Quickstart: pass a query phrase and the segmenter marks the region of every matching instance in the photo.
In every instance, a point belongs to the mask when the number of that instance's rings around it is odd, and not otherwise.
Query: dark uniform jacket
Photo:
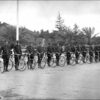
[[[98,56],[98,47],[96,45],[94,48],[95,56]]]
[[[73,47],[75,46],[71,47],[71,52],[74,52],[75,54],[75,47]]]
[[[2,52],[2,58],[9,58],[11,53],[10,48],[10,46],[9,45],[6,45],[2,46],[0,51]]]
[[[31,54],[32,52],[33,54],[34,48],[32,46],[27,46],[26,51]]]
[[[14,53],[17,54],[22,54],[21,46],[19,45],[15,45],[14,48]]]
[[[40,53],[44,53],[44,48],[40,46],[37,47],[37,52]]]
[[[57,53],[61,53],[61,47],[57,46],[55,46],[54,52]]]
[[[66,46],[65,50],[66,52],[67,59],[69,59],[71,56],[71,52],[70,54],[71,50],[70,46]]]
[[[52,53],[54,50],[52,46],[48,46],[47,49],[47,54]]]
[[[31,46],[27,46],[26,51],[28,53],[28,57],[32,59],[34,58],[35,52],[33,47]]]

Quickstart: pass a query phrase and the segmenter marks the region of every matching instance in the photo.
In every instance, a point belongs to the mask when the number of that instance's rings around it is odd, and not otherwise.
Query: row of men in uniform
[[[81,45],[75,46],[70,46],[72,45],[64,46],[60,46],[59,44],[55,45],[51,45],[50,42],[47,47],[43,47],[40,45],[34,48],[32,44],[31,44],[26,47],[26,51],[28,54],[28,64],[30,64],[30,68],[32,67],[32,63],[35,55],[37,54],[38,58],[38,67],[40,67],[41,62],[44,55],[44,52],[47,56],[47,60],[48,66],[50,66],[50,62],[52,58],[54,52],[56,56],[56,62],[57,66],[59,66],[59,62],[60,56],[64,51],[66,54],[67,63],[69,66],[71,57],[71,52],[73,52],[75,54],[76,58],[76,63],[78,63],[79,54],[81,53],[82,54],[84,59],[83,60],[84,64],[85,63],[85,59],[87,52],[89,52],[90,58],[90,62],[92,62],[93,52],[95,55],[95,60],[96,62],[99,56],[99,62],[100,60],[100,46],[88,46],[88,49],[85,45],[79,46]],[[14,51],[15,63],[15,69],[18,70],[19,62],[20,59],[22,54],[22,50],[21,46],[17,40],[16,44],[14,46],[10,46],[8,42],[6,41],[4,45],[0,48],[0,52],[2,53],[2,57],[4,62],[4,71],[7,71],[8,69],[9,60],[11,53],[11,49],[15,50]]]
[[[50,62],[54,53],[56,56],[56,63],[58,67],[59,65],[59,60],[62,53],[66,53],[66,56],[67,64],[70,65],[71,55],[73,52],[75,55],[76,59],[76,63],[78,63],[78,61],[80,53],[81,53],[83,57],[83,61],[85,64],[85,60],[87,53],[88,53],[90,57],[89,59],[92,64],[93,60],[94,59],[92,59],[95,54],[95,60],[97,63],[98,58],[100,62],[100,46],[91,46],[93,45],[88,46],[88,47],[84,45],[80,46],[81,45],[73,46],[69,45],[65,46],[60,46],[59,44],[55,45],[47,44],[49,45],[45,48],[44,48],[40,46],[39,45],[36,49],[36,51],[33,50],[35,49],[31,46],[28,46],[26,50],[30,53],[32,54],[31,57],[31,61],[30,61],[32,65],[33,60],[32,59],[34,58],[34,54],[36,53],[38,56],[38,65],[40,68],[41,61],[43,57],[43,56],[45,52],[47,56],[47,60],[48,66],[50,66]]]
[[[100,62],[100,46],[98,45],[99,46],[95,45],[96,46],[92,45],[78,45],[76,46],[67,46],[65,50],[67,53],[66,52],[67,56],[67,63],[70,64],[71,54],[72,53],[74,53],[76,58],[76,63],[78,63],[79,55],[82,54],[83,58],[83,63],[87,62],[85,60],[88,53],[90,63],[94,62],[93,61],[93,56],[95,60],[96,63],[99,59]]]
[[[47,62],[48,66],[50,66],[50,62],[52,58],[54,52],[56,55],[56,64],[59,65],[59,59],[62,51],[60,50],[62,50],[60,46],[59,48],[59,45],[54,46],[49,44],[48,45],[47,47],[43,47],[40,45],[35,48],[31,45],[27,46],[26,51],[29,55],[30,54],[29,56],[28,54],[28,61],[30,64],[30,68],[32,68],[32,63],[35,55],[39,56],[38,57],[38,67],[41,67],[41,62],[44,55],[44,54],[47,55]]]
[[[4,45],[0,48],[0,52],[2,56],[3,60],[4,70],[5,72],[9,70],[8,69],[9,59],[12,53],[11,51],[13,48],[14,53],[15,63],[15,70],[18,70],[19,62],[21,58],[22,54],[22,50],[21,46],[18,41],[13,46],[8,43],[8,41],[5,41]],[[31,44],[27,46],[26,49],[27,54],[28,58],[28,63],[30,66],[30,70],[32,67],[32,65],[34,57],[36,54],[38,57],[38,67],[40,67],[42,58],[43,58],[45,52],[46,53],[47,51],[48,60],[47,60],[49,67],[50,65],[50,61],[54,51],[54,47],[49,44],[50,45],[46,48],[42,47],[41,44],[38,46],[34,48],[32,44]],[[56,55],[57,59],[57,64],[58,66],[59,54]],[[56,46],[55,50],[60,50],[58,46]],[[60,53],[60,51],[56,51],[59,53]]]

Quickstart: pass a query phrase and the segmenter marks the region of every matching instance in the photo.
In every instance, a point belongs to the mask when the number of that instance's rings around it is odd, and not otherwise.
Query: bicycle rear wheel
[[[78,62],[79,64],[83,64],[83,56],[81,55],[79,55]]]
[[[19,62],[18,70],[22,71],[26,70],[27,65],[27,61],[26,63],[24,57],[21,57],[20,61]]]
[[[71,66],[72,65],[76,65],[75,58],[72,58],[70,61]]]
[[[90,57],[88,56],[87,55],[85,59],[86,63],[90,63]]]
[[[33,60],[32,67],[32,69],[36,69],[35,68],[37,64],[36,60]]]
[[[61,56],[59,60],[59,63],[60,67],[64,67],[66,62],[66,58],[63,56]]]
[[[52,58],[50,62],[50,67],[56,67],[56,58]]]
[[[75,54],[72,54],[71,57],[70,64],[72,65],[76,65],[76,59]]]
[[[40,68],[41,67],[43,70],[45,68],[46,64],[46,60],[44,58],[41,62]]]

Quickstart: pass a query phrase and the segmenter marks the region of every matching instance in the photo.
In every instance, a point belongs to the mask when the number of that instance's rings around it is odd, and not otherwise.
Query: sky
[[[89,27],[95,27],[95,31],[96,33],[100,33],[100,1],[85,1],[74,0],[68,1],[60,1],[54,0],[56,1],[50,0],[39,1],[27,0],[19,0],[19,6],[18,4],[19,9],[18,13],[19,17],[19,26],[22,26],[27,28],[33,31],[35,30],[39,31],[42,29],[51,31],[56,29],[55,26],[58,14],[59,11],[61,15],[61,16],[64,20],[64,24],[69,27],[69,25],[72,29],[75,23],[76,24],[80,27],[78,28]],[[1,2],[0,0],[0,21],[2,22],[6,22],[10,24],[14,25],[18,24],[16,23],[17,11],[17,1],[9,0],[5,0],[7,1],[2,0]]]

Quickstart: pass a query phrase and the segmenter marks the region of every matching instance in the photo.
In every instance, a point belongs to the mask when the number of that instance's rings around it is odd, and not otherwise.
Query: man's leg
[[[78,64],[78,56],[76,56],[76,64]]]
[[[95,62],[97,62],[97,55],[95,55]]]
[[[31,56],[30,59],[30,69],[32,69],[33,59],[34,61],[34,56]]]
[[[67,64],[70,65],[70,59],[67,55]]]
[[[90,54],[90,63],[92,63],[92,56]]]
[[[85,54],[83,50],[82,54],[83,58],[83,63],[85,63]]]
[[[28,63],[28,69],[30,69],[30,57],[28,55],[28,60],[27,65]]]
[[[50,66],[50,59],[51,61],[50,57],[51,58],[49,54],[47,55],[48,57],[47,61],[49,68]]]
[[[8,57],[6,60],[6,71],[8,71],[9,59]]]
[[[40,53],[38,56],[38,69],[40,66]]]
[[[60,55],[56,54],[56,65],[59,66],[59,56]]]
[[[4,71],[6,71],[6,59],[4,57],[3,59]]]
[[[15,55],[15,70],[18,70],[18,57],[19,56]]]

